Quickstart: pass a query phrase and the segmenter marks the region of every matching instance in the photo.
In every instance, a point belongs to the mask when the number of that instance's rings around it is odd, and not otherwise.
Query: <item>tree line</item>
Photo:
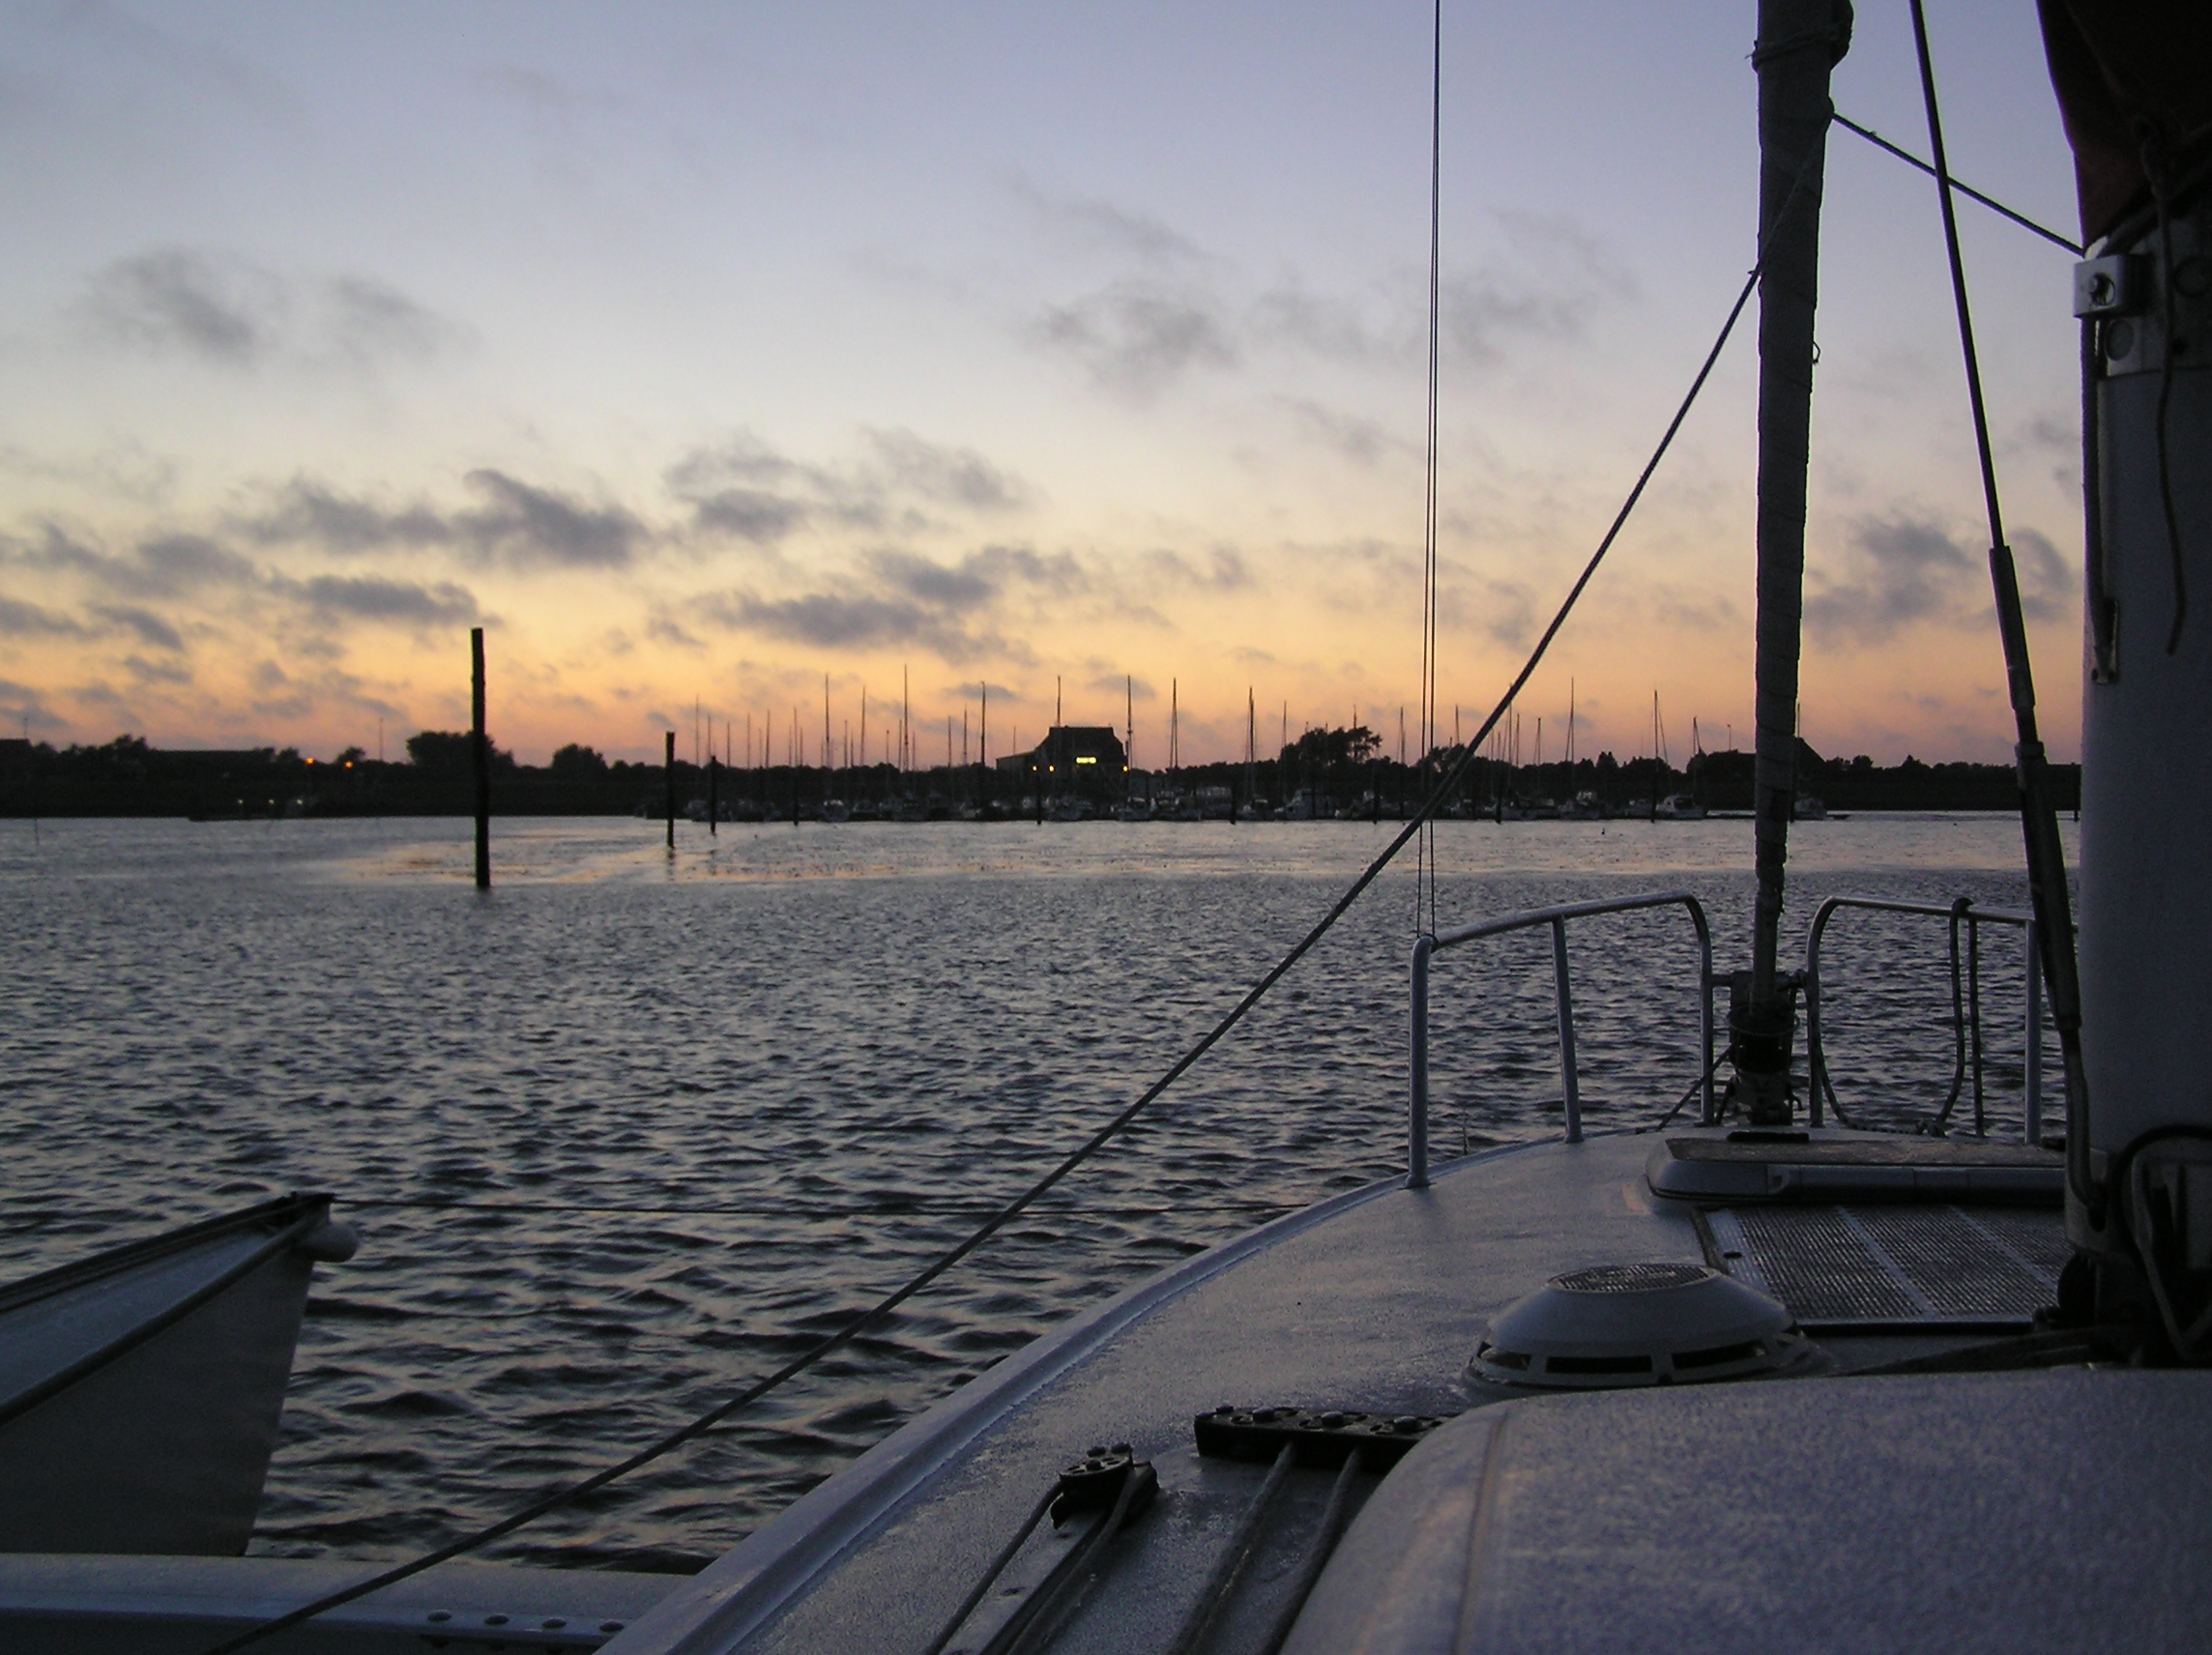
[[[471,807],[470,735],[425,730],[407,739],[405,762],[379,762],[357,746],[323,762],[290,749],[158,749],[136,735],[91,746],[0,740],[0,816],[233,816],[467,813]],[[1266,760],[1219,762],[1128,775],[1128,795],[1156,801],[1222,789],[1241,812],[1301,802],[1310,812],[1396,815],[1412,806],[1460,755],[1441,748],[1426,765],[1390,758],[1376,731],[1356,726],[1309,730]],[[1499,804],[1587,799],[1612,812],[1669,796],[1686,795],[1706,810],[1747,810],[1752,802],[1752,755],[1733,751],[1696,754],[1681,768],[1602,752],[1594,758],[1518,768],[1478,756],[1466,768],[1448,802],[1460,813],[1484,815]],[[723,802],[812,808],[829,798],[1016,804],[1031,783],[975,764],[901,771],[888,764],[844,768],[773,766],[719,772],[713,783]],[[1868,758],[1829,759],[1798,742],[1798,786],[1835,810],[2016,808],[2015,774],[2009,766],[1906,760],[1885,768]],[[527,766],[492,742],[492,809],[500,815],[622,814],[661,810],[670,783],[662,766],[608,758],[582,742],[565,744],[542,766]],[[706,768],[680,759],[675,779],[680,810],[709,790]],[[2060,766],[2052,771],[2061,809],[2079,803],[2079,766]],[[1122,778],[1099,777],[1111,792]]]

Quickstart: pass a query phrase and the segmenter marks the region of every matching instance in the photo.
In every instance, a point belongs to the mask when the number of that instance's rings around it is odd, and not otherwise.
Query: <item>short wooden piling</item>
[[[474,871],[476,887],[488,890],[491,883],[489,837],[490,787],[489,742],[486,731],[486,702],[484,636],[481,626],[471,629],[472,670],[472,764],[474,775]]]
[[[664,765],[666,818],[666,845],[672,852],[675,846],[675,826],[677,805],[676,781],[675,730],[665,732]]]

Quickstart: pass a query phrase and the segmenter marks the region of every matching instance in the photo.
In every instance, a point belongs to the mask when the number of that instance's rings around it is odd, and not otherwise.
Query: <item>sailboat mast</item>
[[[1179,776],[1179,681],[1171,678],[1171,724],[1168,761],[1172,786]]]
[[[1252,686],[1248,685],[1247,735],[1245,761],[1245,794],[1248,808],[1255,796],[1256,772],[1256,695]]]
[[[1754,1124],[1788,1123],[1791,1009],[1778,983],[1777,964],[1789,829],[1793,801],[1810,424],[1821,199],[1831,71],[1849,45],[1851,13],[1847,0],[1761,0],[1754,64],[1759,79],[1761,282],[1754,813],[1757,888],[1749,1004],[1732,1010],[1732,1041]]]
[[[1130,781],[1134,770],[1133,686],[1133,675],[1125,675],[1125,735],[1124,757],[1124,805],[1129,801]]]

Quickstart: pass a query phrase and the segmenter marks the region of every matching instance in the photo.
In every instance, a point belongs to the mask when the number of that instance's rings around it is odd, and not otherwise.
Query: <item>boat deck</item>
[[[1907,1202],[1856,1209],[1830,1205],[1717,1206],[1655,1197],[1647,1171],[1656,1160],[1727,1139],[1692,1133],[1673,1140],[1626,1134],[1521,1147],[1449,1164],[1424,1191],[1382,1184],[1326,1204],[1192,1260],[1018,1353],[896,1435],[670,1597],[611,1647],[625,1655],[655,1651],[923,1651],[1062,1466],[1093,1446],[1126,1442],[1157,1470],[1154,1506],[1113,1544],[1111,1567],[1049,1644],[1055,1650],[1164,1648],[1266,1472],[1263,1466],[1202,1457],[1193,1445],[1193,1416],[1224,1405],[1351,1408],[1390,1415],[1451,1415],[1529,1393],[1462,1379],[1480,1334],[1499,1311],[1557,1274],[1603,1263],[1713,1263],[1812,1303],[1843,1282],[1906,1282],[1897,1303],[1875,1296],[1879,1315],[1824,1317],[1819,1350],[1803,1371],[1838,1374],[2018,1328],[2049,1292],[2063,1242],[2057,1206],[1965,1207]],[[1910,1298],[1911,1260],[1893,1241],[1902,1221],[1962,1227],[2011,1272],[1966,1317]],[[1257,1647],[1295,1560],[1295,1549],[1258,1562],[1210,1648]],[[1825,1162],[1897,1167],[1900,1141],[1828,1132],[1813,1139]],[[1303,1535],[1331,1480],[1324,1472],[1295,1471],[1274,1525]],[[1809,1219],[1846,1227],[1856,1253],[1828,1236],[1777,1235],[1776,1226]],[[1959,1150],[1931,1143],[1921,1159],[1956,1163]],[[1361,1477],[1352,1497],[1363,1500],[1380,1480]],[[1990,1249],[1985,1223],[2011,1244]]]

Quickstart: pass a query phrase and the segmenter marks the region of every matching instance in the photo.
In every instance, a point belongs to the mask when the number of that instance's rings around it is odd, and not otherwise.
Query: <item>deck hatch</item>
[[[1783,1301],[1802,1323],[1840,1325],[2026,1323],[2037,1309],[2053,1302],[2067,1246],[2058,1215],[2035,1210],[1869,1205],[1853,1206],[1760,1206],[1717,1209],[1707,1216],[1714,1239],[1731,1273]]]

